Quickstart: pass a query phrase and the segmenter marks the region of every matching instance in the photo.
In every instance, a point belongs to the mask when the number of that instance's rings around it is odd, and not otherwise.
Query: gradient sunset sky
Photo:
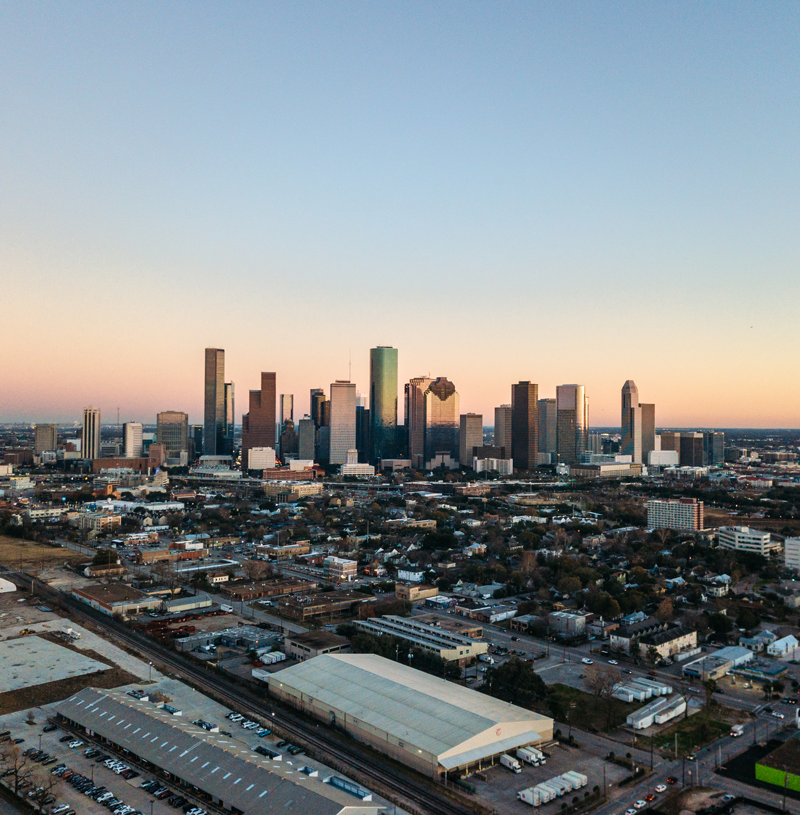
[[[347,376],[351,352],[353,380],[368,393],[368,348],[380,344],[398,346],[401,383],[422,373],[450,377],[460,393],[462,411],[482,412],[491,425],[494,406],[509,402],[512,381],[538,381],[540,396],[554,396],[557,383],[586,384],[593,426],[620,425],[620,387],[632,378],[661,426],[800,427],[800,48],[800,6],[795,2],[444,2],[348,3],[193,2],[35,3],[10,1],[0,18],[0,421],[73,421],[89,403],[101,407],[105,420],[154,421],[157,410],[186,410],[194,423],[202,419],[203,348],[226,348],[227,379],[235,381],[239,416],[262,370],[277,371],[279,392],[295,393],[297,417],[308,410],[308,390]]]

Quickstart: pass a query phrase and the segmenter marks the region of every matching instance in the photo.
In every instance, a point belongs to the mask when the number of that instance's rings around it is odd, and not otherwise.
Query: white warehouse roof
[[[415,752],[419,750],[436,757],[440,766],[447,770],[524,745],[552,738],[553,720],[547,717],[373,654],[330,654],[318,656],[271,676],[269,685],[280,693],[294,692],[317,703],[343,712],[349,720],[358,720],[373,730],[384,732]]]

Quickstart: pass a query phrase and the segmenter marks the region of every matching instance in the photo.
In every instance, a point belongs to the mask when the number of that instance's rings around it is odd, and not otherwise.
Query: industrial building
[[[626,720],[627,725],[636,730],[648,728],[655,724],[662,724],[685,713],[687,705],[684,697],[679,696],[663,697],[657,699],[640,709],[629,715]]]
[[[460,770],[475,769],[491,764],[503,753],[530,744],[539,744],[552,739],[554,720],[373,654],[323,655],[286,669],[268,678],[270,694],[324,721],[346,730],[349,734],[401,762],[433,777]]]
[[[414,647],[433,653],[446,661],[458,661],[464,664],[471,659],[488,652],[488,644],[454,632],[450,632],[438,626],[418,622],[414,619],[390,615],[383,617],[355,621],[356,627],[376,636],[387,635],[396,637],[410,643]]]
[[[303,775],[290,765],[262,758],[254,752],[238,749],[234,743],[157,708],[148,702],[132,698],[121,691],[105,691],[89,688],[54,706],[58,720],[91,734],[95,739],[124,751],[165,776],[173,786],[183,789],[221,809],[246,815],[270,812],[300,812],[318,815],[377,815],[383,808],[345,792],[330,779]]]
[[[74,588],[71,593],[75,598],[108,615],[118,615],[126,617],[157,609],[162,603],[162,599],[148,595],[137,589],[118,583],[111,584],[90,584],[80,588]]]

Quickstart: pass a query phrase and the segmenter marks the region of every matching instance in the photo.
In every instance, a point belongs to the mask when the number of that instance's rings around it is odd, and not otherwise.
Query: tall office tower
[[[588,427],[588,399],[585,394],[585,386],[572,384],[568,385],[557,386],[556,402],[557,410],[557,431],[556,446],[557,458],[560,463],[570,464],[579,462],[581,456],[586,450]]]
[[[642,456],[643,464],[647,462],[649,453],[655,450],[655,404],[640,404],[641,412],[641,427],[642,425],[641,438]]]
[[[57,424],[35,424],[34,451],[37,456],[46,451],[52,451],[57,449]]]
[[[204,420],[203,453],[207,455],[222,455],[224,447],[225,419],[224,349],[205,348],[204,408]]]
[[[429,377],[424,376],[411,379],[404,387],[406,442],[406,456],[412,463],[412,467],[419,468],[424,467],[425,453],[425,419],[424,398],[425,392],[433,380]]]
[[[391,347],[379,346],[370,350],[370,462],[379,463],[381,459],[395,458],[396,454],[395,444],[398,407],[398,349]]]
[[[538,385],[527,381],[522,381],[517,384],[512,385],[512,431],[511,456],[513,460],[515,469],[523,471],[534,469],[538,464],[539,440],[538,415]]]
[[[331,423],[331,403],[329,399],[325,399],[320,406],[320,427],[329,427]]]
[[[509,456],[511,451],[512,415],[512,409],[510,404],[495,407],[494,412],[495,421],[494,430],[494,446],[507,449]]]
[[[143,446],[143,425],[138,422],[127,422],[123,424],[123,454],[125,458],[137,458],[142,456]]]
[[[643,449],[642,438],[643,434],[642,413],[640,406],[638,389],[633,380],[627,380],[622,388],[621,395],[621,454],[631,456],[633,463],[642,463],[643,457]]]
[[[538,406],[539,414],[538,418],[539,438],[539,452],[543,453],[556,454],[556,448],[557,412],[556,398],[543,398],[538,400]]]
[[[243,471],[249,469],[249,449],[254,448],[263,448],[267,447],[275,449],[276,445],[276,374],[272,372],[261,372],[261,389],[249,391],[249,412],[242,417],[242,447],[241,458]]]
[[[359,455],[359,462],[368,464],[371,453],[370,440],[370,411],[365,403],[366,399],[357,394],[356,401],[356,448]]]
[[[706,431],[703,434],[703,446],[704,450],[703,457],[703,463],[707,466],[722,466],[724,462],[724,432]]]
[[[235,414],[234,382],[224,384],[224,408],[223,431],[223,449],[221,452],[226,455],[232,455],[234,450]]]
[[[100,410],[91,406],[84,409],[83,416],[81,457],[84,459],[96,459],[100,457],[101,414]]]
[[[281,430],[283,433],[284,426],[287,421],[291,421],[294,427],[293,404],[293,394],[281,394],[280,397],[279,411]]]
[[[310,391],[310,415],[317,429],[322,425],[322,404],[325,400],[324,390],[319,388],[312,388]]]
[[[426,466],[439,454],[448,454],[454,463],[459,458],[459,417],[460,400],[454,384],[445,377],[440,377],[429,384],[424,394],[424,423],[425,431],[424,454]]]
[[[673,431],[662,431],[660,435],[661,451],[672,451],[676,452],[680,455],[681,446],[680,445],[681,433]]]
[[[280,436],[280,452],[281,460],[285,463],[290,460],[298,458],[298,449],[299,445],[298,434],[291,419],[287,419],[283,424],[283,431]]]
[[[329,461],[331,465],[347,463],[347,451],[356,449],[356,387],[354,383],[338,380],[330,385],[330,426]]]
[[[203,425],[193,425],[190,432],[191,438],[193,443],[190,458],[191,460],[202,455],[203,453],[203,433],[204,429]]]
[[[188,464],[189,454],[189,433],[188,414],[176,411],[165,411],[157,414],[157,421],[156,442],[164,447],[164,463],[174,466],[184,466]]]
[[[316,428],[313,420],[307,414],[298,422],[298,459],[306,461],[313,461],[315,457]]]
[[[459,466],[473,468],[474,449],[479,448],[483,446],[483,418],[482,414],[469,413],[460,415],[459,444]]]
[[[703,447],[703,433],[699,432],[692,432],[688,433],[682,432],[680,435],[679,462],[681,467],[698,467],[703,466],[704,462]]]

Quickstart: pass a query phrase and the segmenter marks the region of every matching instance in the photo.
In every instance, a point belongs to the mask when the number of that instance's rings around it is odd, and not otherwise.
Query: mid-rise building
[[[655,415],[655,405],[651,403],[639,404],[641,411],[641,433],[642,455],[643,463],[647,462],[649,453],[656,450]]]
[[[512,433],[511,456],[517,469],[524,471],[531,470],[538,466],[539,441],[538,408],[538,385],[529,381],[522,381],[512,386]]]
[[[34,435],[34,451],[36,455],[40,455],[44,452],[57,450],[57,424],[36,424]]]
[[[589,421],[588,399],[583,385],[570,384],[557,386],[556,404],[557,410],[557,436],[556,441],[558,462],[569,464],[578,463],[586,449]]]
[[[494,446],[505,448],[510,454],[512,447],[512,406],[508,404],[495,407],[494,442]]]
[[[483,443],[483,418],[481,414],[469,413],[460,415],[459,446],[459,462],[462,467],[473,467],[473,453],[476,448],[482,447]]]
[[[647,521],[649,529],[665,529],[699,531],[703,529],[704,519],[704,507],[703,502],[692,498],[682,498],[671,500],[650,500],[647,504]]]
[[[90,406],[84,409],[83,418],[81,449],[81,454],[83,459],[95,459],[100,458],[101,410]]]
[[[704,465],[704,434],[699,432],[681,432],[679,444],[680,458],[680,467],[700,467]]]
[[[224,455],[225,419],[225,385],[224,376],[225,354],[224,349],[210,348],[205,348],[204,386],[204,417],[203,452],[207,455]]]
[[[785,567],[796,572],[800,572],[800,537],[787,537],[784,541],[784,547]]]
[[[357,579],[357,561],[340,558],[339,557],[329,556],[324,559],[323,566],[325,575],[329,580],[340,583],[343,582],[351,582]]]
[[[157,414],[157,424],[156,443],[164,446],[165,464],[175,466],[185,466],[188,462],[189,439],[188,434],[188,414],[177,411],[165,411]]]
[[[253,470],[263,470],[275,468],[277,460],[275,448],[267,447],[252,447],[248,452],[248,469]]]
[[[731,526],[727,527],[720,527],[717,531],[719,548],[752,553],[768,556],[773,552],[780,551],[781,543],[772,540],[770,533],[743,526]]]
[[[370,350],[370,376],[369,425],[370,463],[379,463],[381,459],[393,458],[396,454],[398,391],[398,350],[392,347],[379,346]]]
[[[347,451],[347,462],[341,466],[340,473],[343,476],[360,477],[373,477],[375,474],[375,466],[365,463],[359,461],[359,455],[358,450]]]
[[[252,469],[249,462],[249,450],[255,447],[276,449],[276,374],[272,372],[261,372],[261,390],[250,390],[249,395],[249,412],[242,417],[242,440],[241,457],[243,470]]]
[[[337,464],[341,465],[347,463],[347,452],[356,448],[356,385],[348,381],[338,380],[330,385],[330,436],[328,461],[332,465]]]
[[[141,457],[143,449],[143,425],[138,422],[127,422],[123,424],[123,456],[127,458],[136,458]]]
[[[453,462],[459,459],[459,395],[453,383],[445,377],[439,377],[428,386],[424,395],[425,457],[426,467],[431,469],[436,465],[431,462],[448,455]]]
[[[724,463],[724,433],[715,431],[705,431],[703,434],[703,464],[706,466],[714,466],[721,467]]]
[[[412,463],[412,467],[419,468],[424,467],[425,453],[425,392],[434,379],[422,376],[411,379],[405,386],[405,421],[407,457]]]

